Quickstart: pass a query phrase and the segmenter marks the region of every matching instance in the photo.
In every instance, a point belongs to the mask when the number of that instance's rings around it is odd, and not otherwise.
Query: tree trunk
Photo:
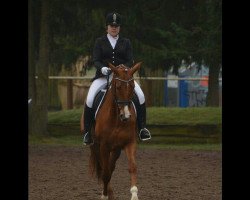
[[[28,96],[31,100],[31,101],[28,108],[29,108],[29,113],[28,111],[29,117],[28,121],[29,125],[29,134],[31,134],[36,133],[39,128],[39,120],[37,116],[37,112],[38,114],[36,103],[37,105],[36,81],[35,77],[36,71],[36,62],[35,53],[36,49],[35,44],[35,19],[34,21],[35,15],[35,6],[34,0],[29,0],[28,9],[28,15],[29,13],[28,20],[28,58],[29,65],[28,68],[28,81],[29,79],[28,86]]]
[[[209,68],[209,75],[208,88],[207,101],[206,105],[209,106],[214,107],[218,107],[219,105],[219,75],[220,69],[219,65],[214,65]]]
[[[36,134],[47,134],[48,110],[47,111],[48,103],[48,83],[49,61],[49,7],[49,0],[45,0],[41,1],[41,24],[40,33],[39,54],[39,58],[37,68],[37,72],[38,78],[36,82],[36,96],[35,100],[36,100],[34,107],[32,110],[33,111],[32,115],[34,116],[33,119],[33,132],[35,131]]]
[[[29,134],[33,133],[34,131],[33,123],[34,115],[34,105],[36,104],[35,91],[35,50],[34,29],[34,7],[33,0],[29,0],[28,5],[28,66],[28,97],[32,99],[32,100],[30,103],[28,108],[29,110],[28,114],[29,114],[28,120],[29,130]]]

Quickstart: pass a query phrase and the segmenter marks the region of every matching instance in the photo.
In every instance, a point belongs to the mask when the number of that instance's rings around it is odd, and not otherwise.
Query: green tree
[[[126,34],[132,38],[132,44],[134,45],[135,57],[138,59],[143,60],[145,65],[152,69],[156,69],[160,68],[167,70],[173,67],[175,73],[178,74],[178,68],[184,63],[187,67],[194,61],[199,67],[203,64],[209,67],[209,85],[207,99],[207,106],[218,106],[219,102],[219,84],[218,80],[220,70],[222,66],[222,38],[222,4],[221,0],[185,0],[169,1],[165,0],[152,2],[145,0],[139,0],[130,4],[131,8],[125,11],[130,25],[127,30]]]
[[[220,70],[222,66],[222,8],[222,0],[207,0],[201,7],[201,16],[199,19],[200,27],[201,29],[194,35],[201,37],[200,44],[197,44],[198,47],[203,61],[209,68],[209,83],[207,101],[207,106],[218,106],[219,102],[219,80],[218,82]]]

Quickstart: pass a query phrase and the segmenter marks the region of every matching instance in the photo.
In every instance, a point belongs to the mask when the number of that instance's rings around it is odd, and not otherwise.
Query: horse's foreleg
[[[131,187],[130,191],[132,195],[131,198],[131,200],[138,200],[138,196],[137,193],[138,195],[138,190],[136,186],[132,186],[134,187]]]
[[[131,200],[138,200],[138,195],[137,197],[138,190],[136,186],[137,182],[137,168],[135,159],[136,149],[136,144],[135,142],[130,144],[125,148],[125,152],[128,159],[129,167],[129,171],[131,179],[131,187],[130,191],[132,195]]]

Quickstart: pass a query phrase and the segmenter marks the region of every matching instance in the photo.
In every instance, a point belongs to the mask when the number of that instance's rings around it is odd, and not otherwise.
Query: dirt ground
[[[138,149],[137,155],[138,175],[138,194],[139,200],[222,200],[222,159],[221,152],[180,150],[156,149]],[[95,179],[91,178],[88,174],[88,160],[90,152],[88,147],[82,146],[77,147],[49,146],[46,145],[42,146],[29,146],[29,200],[96,200],[100,199],[102,189]],[[122,152],[111,180],[116,200],[130,200],[130,180],[126,155]]]

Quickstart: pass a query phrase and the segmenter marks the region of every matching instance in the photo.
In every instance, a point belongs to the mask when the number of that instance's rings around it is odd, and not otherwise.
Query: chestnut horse
[[[137,142],[137,132],[136,113],[132,101],[134,93],[134,81],[133,74],[141,67],[141,62],[136,64],[132,68],[128,68],[123,65],[116,67],[111,64],[109,66],[113,73],[113,78],[110,86],[105,96],[102,104],[96,116],[93,138],[94,140],[94,144],[90,146],[91,151],[90,160],[90,168],[92,175],[95,173],[99,181],[102,181],[103,185],[103,190],[101,198],[110,200],[114,199],[113,191],[110,185],[111,176],[115,168],[116,162],[120,155],[122,150],[125,151],[128,161],[129,171],[131,179],[131,186],[130,191],[132,195],[131,200],[139,200],[137,195],[138,191],[136,184],[137,182],[137,168],[135,159]]]

